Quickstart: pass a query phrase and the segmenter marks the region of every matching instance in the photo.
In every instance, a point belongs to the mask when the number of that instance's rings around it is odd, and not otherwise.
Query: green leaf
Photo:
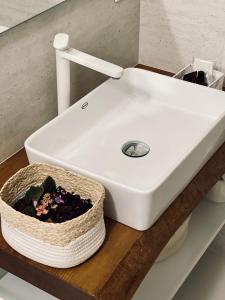
[[[44,191],[43,187],[41,186],[31,186],[29,190],[26,192],[25,197],[27,204],[29,201],[29,203],[36,200],[37,201],[39,200],[42,195]]]
[[[56,192],[56,184],[54,180],[51,176],[48,176],[45,180],[42,185],[44,190],[44,193],[51,193]]]
[[[34,206],[29,205],[31,206],[26,206],[23,211],[24,214],[29,216],[34,217],[36,216],[36,213],[33,207]]]

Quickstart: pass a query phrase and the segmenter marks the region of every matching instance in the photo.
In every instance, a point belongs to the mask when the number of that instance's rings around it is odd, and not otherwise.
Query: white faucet
[[[70,61],[74,62],[104,74],[110,77],[118,79],[122,76],[123,72],[123,68],[114,64],[105,61],[85,53],[69,47],[69,35],[62,33],[60,33],[55,35],[54,41],[53,45],[56,50],[56,58],[57,80],[58,108],[58,114],[59,114],[66,110],[70,105]]]

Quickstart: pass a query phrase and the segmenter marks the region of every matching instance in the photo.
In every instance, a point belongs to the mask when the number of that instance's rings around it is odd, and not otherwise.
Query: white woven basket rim
[[[2,192],[8,184],[9,179],[10,180],[13,180],[20,175],[22,171],[28,169],[32,166],[44,166],[42,165],[53,167],[56,169],[61,170],[67,173],[72,173],[70,174],[74,175],[79,178],[88,179],[88,181],[92,182],[102,188],[102,192],[104,195],[105,197],[105,191],[103,186],[99,183],[89,178],[79,174],[75,172],[68,171],[62,168],[54,166],[49,164],[39,163],[36,163],[29,165],[21,169],[6,181],[2,187],[0,191],[0,201],[1,201],[7,204],[10,210],[15,211],[11,206],[2,199]],[[25,216],[27,218],[33,219],[32,220],[33,222],[45,224],[46,228],[49,227],[49,228],[57,226],[60,226],[71,223],[79,223],[80,220],[84,218],[84,215],[91,212],[98,204],[98,202],[95,202],[92,207],[93,208],[89,209],[87,213],[83,214],[80,216],[62,223],[51,223],[43,222],[30,216],[26,215]],[[18,211],[15,212],[23,216],[25,215],[24,214]]]

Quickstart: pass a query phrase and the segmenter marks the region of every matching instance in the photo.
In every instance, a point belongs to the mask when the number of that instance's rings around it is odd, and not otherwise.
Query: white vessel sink
[[[25,145],[30,163],[39,162],[45,162],[61,166],[67,169],[73,170],[101,181],[107,189],[107,197],[105,205],[105,214],[112,218],[139,230],[145,230],[149,228],[185,187],[209,158],[225,140],[225,93],[139,69],[129,68],[124,73],[120,80],[110,79],[94,90],[59,116],[37,131],[26,140]],[[147,155],[140,157],[130,157],[122,153],[122,147],[127,141],[142,141],[150,147],[150,151]],[[143,155],[142,150],[148,149],[141,145],[137,148]],[[132,146],[127,152],[134,155]]]

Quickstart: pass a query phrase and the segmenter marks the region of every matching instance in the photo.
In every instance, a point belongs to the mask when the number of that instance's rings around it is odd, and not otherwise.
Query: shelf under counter
[[[187,238],[182,246],[175,254],[163,261],[154,264],[146,276],[132,300],[147,300],[151,299],[158,300],[171,300],[202,256],[223,226],[225,223],[225,204],[216,203],[204,200],[198,206],[193,213],[190,224]]]
[[[191,300],[189,299],[198,300],[224,300],[225,290],[225,284],[224,286],[225,278],[225,256],[224,247],[220,247],[215,251],[215,245],[214,241],[212,244],[203,256],[197,265],[186,280],[177,293],[173,299],[174,300]]]
[[[58,300],[58,299],[39,289],[38,288],[15,276],[12,274],[8,273],[4,275],[4,277],[0,279],[0,300],[31,300],[29,299],[36,300]]]

